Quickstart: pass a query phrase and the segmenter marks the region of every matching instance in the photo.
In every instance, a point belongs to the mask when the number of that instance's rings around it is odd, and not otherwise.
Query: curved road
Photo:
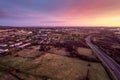
[[[117,63],[110,57],[104,52],[91,42],[91,38],[92,36],[91,35],[89,36],[85,39],[86,41],[86,42],[93,51],[95,54],[96,52],[97,57],[100,59],[104,66],[106,66],[110,72],[111,72],[115,79],[116,80],[120,80],[120,65]]]

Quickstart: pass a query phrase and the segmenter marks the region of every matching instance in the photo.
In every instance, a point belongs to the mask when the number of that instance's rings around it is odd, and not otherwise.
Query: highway
[[[88,46],[92,49],[94,53],[96,53],[97,56],[105,67],[108,68],[108,69],[111,73],[115,79],[116,80],[120,80],[120,65],[117,63],[103,51],[91,42],[91,39],[92,35],[89,36],[85,39],[87,44],[88,44]]]

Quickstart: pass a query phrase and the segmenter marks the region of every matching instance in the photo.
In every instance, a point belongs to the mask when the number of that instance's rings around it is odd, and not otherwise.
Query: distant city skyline
[[[0,0],[0,25],[19,26],[120,26],[120,0]]]

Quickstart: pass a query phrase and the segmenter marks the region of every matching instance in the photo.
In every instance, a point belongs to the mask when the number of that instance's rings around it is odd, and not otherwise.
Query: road
[[[85,40],[86,40],[86,42],[93,51],[95,54],[96,52],[97,57],[100,59],[104,66],[106,66],[113,76],[114,76],[115,80],[120,80],[120,65],[117,63],[103,51],[91,42],[91,39],[92,35],[88,36]]]

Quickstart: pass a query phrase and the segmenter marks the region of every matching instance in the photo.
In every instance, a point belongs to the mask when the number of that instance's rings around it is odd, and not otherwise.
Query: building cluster
[[[52,44],[54,42],[59,40],[59,38],[57,37],[49,37],[49,34],[53,33],[52,32],[51,30],[45,29],[41,29],[37,31],[36,29],[36,31],[20,29],[10,29],[6,30],[0,30],[0,54],[3,54],[8,52],[12,50],[18,49],[22,49],[28,46],[38,44],[36,45],[47,44]]]
[[[10,52],[8,51],[14,48],[23,48],[31,44],[31,39],[28,37],[33,33],[31,31],[27,31],[14,29],[10,29],[6,30],[0,30],[0,53],[2,54],[8,52]]]
[[[120,28],[110,28],[112,29],[108,29],[111,31],[120,39]]]
[[[88,29],[88,30],[86,33],[84,29],[72,28],[43,28],[39,29],[35,28],[13,28],[11,29],[0,29],[0,54],[2,54],[10,52],[13,50],[20,50],[32,45],[40,45],[44,44],[47,45],[51,45],[57,43],[62,43],[66,41],[73,40],[79,40],[79,38],[84,38],[84,35],[87,35],[89,31],[89,34],[91,30]]]

